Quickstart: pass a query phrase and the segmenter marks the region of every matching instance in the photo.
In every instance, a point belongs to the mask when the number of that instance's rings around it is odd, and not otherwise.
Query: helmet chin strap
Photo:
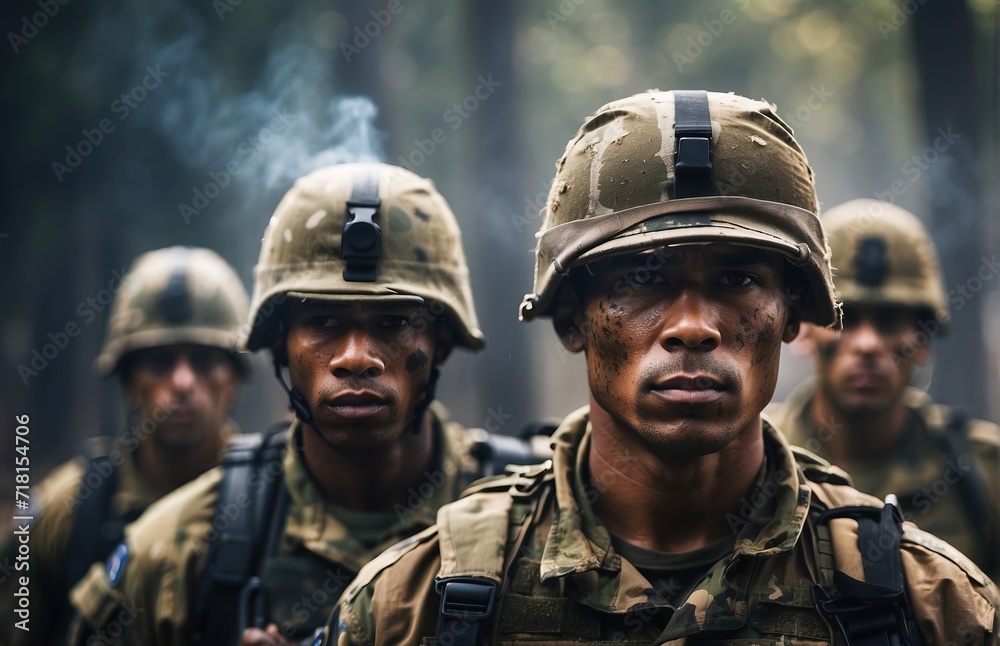
[[[312,429],[325,445],[333,451],[337,450],[333,445],[315,426],[315,422],[304,396],[297,388],[290,388],[286,382],[281,371],[281,365],[277,358],[273,358],[273,362],[276,378],[288,395],[291,408],[302,423]],[[411,432],[418,435],[423,426],[423,420],[430,405],[435,398],[437,382],[440,376],[440,371],[436,365],[431,370],[423,399],[414,407],[414,419]]]
[[[328,448],[334,451],[337,450],[321,432],[315,428],[314,420],[305,398],[301,391],[296,388],[290,388],[286,383],[283,375],[281,371],[281,365],[277,359],[273,357],[273,363],[275,371],[275,375],[282,387],[288,394],[291,408],[302,423],[313,431]]]
[[[434,364],[429,375],[424,398],[414,407],[414,419],[412,429],[413,434],[418,434],[423,426],[423,420],[430,405],[436,397],[436,390],[437,382],[440,376],[440,369]]]

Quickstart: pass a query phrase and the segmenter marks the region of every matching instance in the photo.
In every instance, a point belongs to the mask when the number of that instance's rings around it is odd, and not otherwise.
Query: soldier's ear
[[[790,343],[798,337],[802,324],[801,307],[794,306],[789,309],[788,318],[782,332],[782,340],[787,343]]]
[[[568,281],[564,281],[555,295],[552,318],[553,326],[563,345],[569,352],[576,353],[585,350],[585,337],[583,331],[585,327],[585,319],[583,311],[582,300],[578,290]]]
[[[808,289],[804,276],[800,272],[789,273],[788,267],[786,266],[784,299],[787,305],[787,318],[782,331],[782,340],[786,343],[791,343],[799,334],[802,323],[803,302]]]

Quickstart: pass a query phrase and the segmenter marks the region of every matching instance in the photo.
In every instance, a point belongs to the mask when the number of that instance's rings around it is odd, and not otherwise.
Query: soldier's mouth
[[[189,424],[193,422],[195,418],[195,414],[193,408],[186,406],[176,406],[171,411],[167,417],[167,419],[170,423],[177,424]]]
[[[654,384],[652,390],[655,395],[667,401],[679,403],[706,403],[714,401],[723,396],[726,391],[724,384],[719,380],[709,375],[680,375],[660,380]]]
[[[847,375],[847,383],[852,389],[861,390],[871,390],[881,388],[885,382],[885,378],[879,373],[872,371],[858,371]]]
[[[355,419],[375,415],[387,407],[388,401],[383,397],[369,391],[355,391],[341,394],[323,402],[323,406],[331,412],[341,417]]]

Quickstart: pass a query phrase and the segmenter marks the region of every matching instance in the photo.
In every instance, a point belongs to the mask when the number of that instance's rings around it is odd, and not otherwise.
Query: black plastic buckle
[[[677,193],[678,198],[699,196],[710,194],[711,190],[712,166],[711,159],[711,139],[702,137],[681,137],[677,143],[677,159],[675,165]]]
[[[680,173],[689,177],[711,177],[712,165],[710,158],[711,148],[711,139],[702,137],[683,137],[678,140],[678,150],[675,168]]]
[[[435,588],[441,599],[440,614],[445,617],[469,620],[481,620],[490,616],[493,610],[497,585],[495,581],[483,578],[461,577],[453,577],[436,581]]]
[[[345,222],[342,238],[342,253],[345,263],[343,274],[344,280],[358,282],[376,282],[376,265],[380,255],[380,244],[381,230],[374,221],[381,204],[379,199],[352,199],[346,202],[350,218]]]
[[[852,598],[834,597],[821,584],[814,584],[811,589],[811,595],[814,606],[826,622],[843,636],[847,646],[863,641],[870,644],[873,636],[881,634],[885,635],[885,643],[895,646],[902,646],[914,643],[909,632],[909,626],[901,605],[890,600],[873,603],[866,603]]]

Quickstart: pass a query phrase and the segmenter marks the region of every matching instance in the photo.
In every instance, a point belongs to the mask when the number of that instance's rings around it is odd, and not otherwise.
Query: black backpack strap
[[[266,612],[266,600],[259,575],[265,545],[273,532],[272,527],[277,521],[274,506],[284,496],[283,471],[281,463],[287,441],[287,423],[283,423],[262,434],[239,435],[231,441],[221,465],[223,469],[213,526],[218,533],[211,543],[194,610],[196,640],[206,644],[236,644],[244,627],[237,622],[259,620]]]
[[[983,474],[976,464],[972,445],[969,435],[970,418],[962,409],[951,407],[949,413],[942,440],[948,455],[960,465],[969,464],[971,468],[959,478],[957,485],[962,505],[987,561],[978,564],[984,571],[991,572],[995,568],[999,550],[997,549],[998,533],[997,521],[992,517],[988,484]]]
[[[817,610],[848,646],[923,646],[923,640],[915,621],[907,592],[900,554],[900,542],[902,535],[902,517],[897,506],[888,502],[884,507],[856,506],[836,508],[820,513],[816,523],[821,526],[837,518],[849,518],[857,521],[857,554],[860,558],[864,580],[859,580],[839,569],[833,571],[833,590],[817,582],[812,589],[813,602]],[[835,544],[837,533],[830,531],[829,535]]]
[[[108,515],[112,498],[117,490],[118,480],[118,467],[110,456],[116,445],[114,438],[99,437],[89,440],[84,444],[82,452],[87,461],[87,466],[77,492],[78,503],[73,513],[73,523],[67,544],[73,548],[65,551],[64,573],[67,590],[72,589],[86,574],[94,562],[103,562],[123,539],[125,526],[137,518],[139,514],[135,513],[122,517]],[[98,524],[98,531],[94,527],[95,520]]]

